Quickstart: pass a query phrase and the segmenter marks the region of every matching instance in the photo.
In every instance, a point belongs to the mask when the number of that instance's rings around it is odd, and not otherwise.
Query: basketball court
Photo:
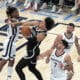
[[[67,25],[65,25],[69,23],[72,22],[76,25],[76,29],[74,33],[78,36],[79,40],[79,44],[80,42],[80,19],[79,21],[80,17],[80,16],[76,16],[73,14],[72,13],[68,14],[65,13],[63,16],[63,14],[59,14],[51,13],[50,14],[47,12],[40,11],[38,12],[34,12],[30,10],[28,11],[22,11],[19,9],[20,14],[21,18],[22,19],[24,20],[28,18],[28,19],[35,20],[33,19],[40,20],[41,20],[48,16],[52,17],[55,21],[56,23],[56,27],[50,31],[49,30],[48,35],[45,39],[40,46],[41,52],[41,53],[45,51],[51,47],[57,35],[65,31]],[[1,20],[2,20],[6,19],[5,8],[0,8],[0,51],[0,55],[2,55],[3,51],[3,44],[6,38],[7,38],[6,35],[6,31],[7,27],[3,25],[5,25],[5,24],[1,22]],[[21,36],[23,35],[20,35],[18,41],[15,43],[17,43],[16,47],[17,46],[16,58],[14,67],[15,69],[15,66],[20,59],[26,54],[26,46],[25,48],[27,40],[26,40]],[[77,57],[78,57],[76,49],[74,45],[73,44],[71,51],[71,56],[73,63],[74,68],[74,72],[75,72],[73,77],[72,80],[80,80],[80,63],[78,62],[77,61]],[[45,62],[45,58],[44,60],[39,60],[37,64],[37,68],[39,69],[42,74],[44,80],[50,80],[50,64],[46,64]],[[27,66],[24,70],[24,71],[26,75],[26,79],[29,80],[37,80],[31,72],[29,72]],[[0,74],[0,80],[5,80],[7,76],[7,63],[6,66],[5,66]],[[12,80],[19,80],[19,78],[16,73],[14,69],[13,73]]]

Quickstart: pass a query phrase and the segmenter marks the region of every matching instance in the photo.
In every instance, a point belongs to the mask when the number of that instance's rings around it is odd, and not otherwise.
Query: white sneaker
[[[38,4],[36,2],[33,6],[33,10],[38,10]]]
[[[39,8],[42,9],[46,9],[47,8],[47,4],[46,3],[42,3],[44,4]]]
[[[51,12],[56,12],[56,5],[53,5]]]
[[[28,9],[31,5],[30,1],[25,8]]]
[[[13,4],[13,5],[17,3],[17,0],[14,0],[12,4]]]
[[[78,14],[77,17],[80,17],[80,14]]]
[[[24,6],[27,6],[28,1],[26,0],[25,1]]]
[[[74,6],[71,10],[71,11],[75,11],[78,7],[79,6]]]
[[[12,0],[8,0],[8,3],[12,3]]]
[[[63,11],[61,7],[56,13],[61,14]]]

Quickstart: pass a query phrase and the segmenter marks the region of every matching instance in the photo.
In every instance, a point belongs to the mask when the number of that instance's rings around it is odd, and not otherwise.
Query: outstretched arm
[[[9,23],[14,26],[16,25],[27,26],[38,26],[40,22],[38,21],[27,21],[23,22],[15,22]]]
[[[78,55],[80,55],[80,46],[78,40],[77,36],[76,38],[75,36],[75,45],[77,49]]]
[[[49,63],[51,54],[52,54],[52,51],[56,48],[57,44],[61,41],[62,37],[61,35],[58,35],[55,40],[51,48],[44,52],[38,56],[38,59],[43,59],[44,57],[48,57],[46,59],[46,63]]]
[[[58,43],[60,43],[62,39],[62,35],[58,35],[55,40],[50,50],[52,50],[56,48]],[[51,55],[51,53],[48,53],[47,56],[46,63],[48,63]],[[47,50],[47,52],[48,52],[48,51]]]

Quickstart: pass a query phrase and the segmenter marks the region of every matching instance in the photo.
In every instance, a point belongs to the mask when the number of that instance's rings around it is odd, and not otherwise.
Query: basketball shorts
[[[9,60],[7,59],[13,60],[15,57],[16,50],[16,46],[15,42],[11,41],[9,39],[5,41],[4,46],[3,52],[2,59]]]

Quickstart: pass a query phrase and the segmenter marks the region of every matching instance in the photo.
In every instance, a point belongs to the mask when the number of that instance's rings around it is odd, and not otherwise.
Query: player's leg
[[[30,62],[30,64],[28,66],[29,70],[35,75],[38,80],[43,80],[41,73],[36,69],[36,63],[32,62]]]
[[[15,59],[16,47],[16,46],[14,42],[10,45],[10,49],[8,54],[10,55],[8,55],[9,57],[8,70],[8,74],[7,72],[8,76],[7,74],[7,80],[11,80],[12,75],[13,71],[13,68]]]
[[[10,60],[9,59],[8,67],[8,71],[7,80],[11,80],[12,75],[13,71],[14,59]]]
[[[8,39],[4,44],[3,55],[2,53],[2,58],[0,62],[0,71],[1,71],[5,64],[6,64],[8,60],[8,56],[9,46],[8,48],[9,44]]]
[[[7,60],[3,59],[0,61],[0,72],[2,70],[4,66],[7,62]]]
[[[15,66],[17,67],[15,68],[18,75],[20,79],[21,80],[26,80],[25,77],[23,70],[23,68],[27,66],[28,62],[28,60],[23,58],[18,62],[19,63]]]

